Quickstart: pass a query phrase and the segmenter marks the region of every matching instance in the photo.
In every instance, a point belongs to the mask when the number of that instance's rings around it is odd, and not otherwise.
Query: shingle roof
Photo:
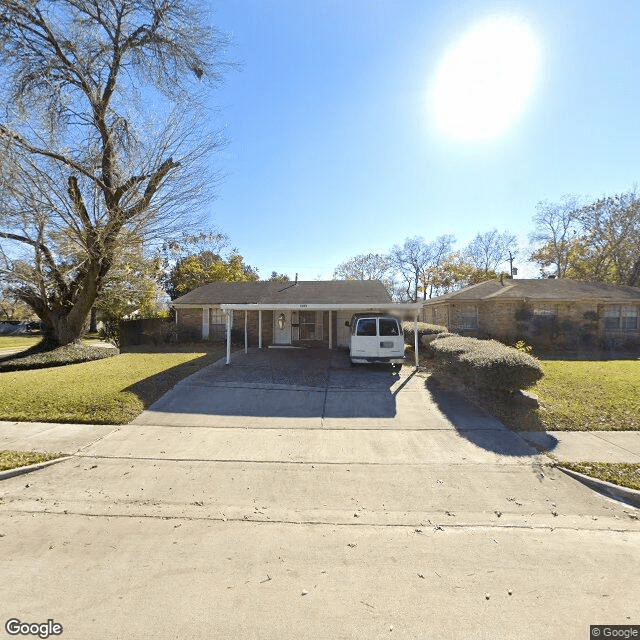
[[[545,301],[559,301],[598,300],[602,301],[640,303],[640,288],[579,281],[568,279],[505,279],[502,284],[497,280],[488,281],[467,287],[459,291],[447,294],[428,300],[425,304],[432,304],[449,301],[506,300],[518,300],[527,299]]]
[[[209,304],[367,304],[384,304],[392,301],[382,282],[372,280],[362,281],[340,280],[330,281],[305,281],[281,283],[268,281],[258,282],[213,282],[202,286],[174,300],[171,304],[186,304],[190,305]]]

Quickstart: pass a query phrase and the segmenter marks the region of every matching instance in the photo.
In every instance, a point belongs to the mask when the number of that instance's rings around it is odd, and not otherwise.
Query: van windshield
[[[358,320],[357,326],[356,335],[361,336],[376,336],[376,318],[366,318]]]
[[[398,322],[394,319],[384,318],[379,319],[379,336],[399,336],[399,331]]]

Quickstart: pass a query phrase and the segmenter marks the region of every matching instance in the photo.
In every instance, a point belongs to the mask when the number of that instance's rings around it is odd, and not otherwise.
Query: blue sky
[[[305,279],[330,278],[335,265],[359,253],[386,252],[407,237],[421,234],[428,240],[445,233],[454,233],[461,248],[479,232],[507,229],[525,241],[538,200],[558,201],[567,192],[589,197],[629,190],[638,179],[639,133],[640,2],[630,0],[509,2],[398,0],[214,0],[212,22],[234,38],[230,57],[242,63],[242,71],[228,73],[224,85],[213,95],[212,106],[220,107],[219,121],[225,125],[229,146],[217,156],[220,169],[226,174],[211,209],[213,222],[231,237],[231,242],[265,278],[274,270]],[[448,50],[475,27],[491,19],[509,19],[525,26],[537,45],[537,62],[528,96],[513,119],[499,134],[482,140],[453,137],[434,119],[432,90],[437,72]],[[536,276],[536,268],[524,265],[522,250],[521,275]]]

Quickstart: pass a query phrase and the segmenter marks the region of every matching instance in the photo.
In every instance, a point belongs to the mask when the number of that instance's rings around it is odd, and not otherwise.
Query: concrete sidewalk
[[[73,454],[98,442],[110,434],[109,442],[114,454],[117,442],[121,448],[134,444],[139,449],[144,447],[145,437],[140,433],[142,425],[96,425],[12,422],[0,421],[0,450],[22,450]],[[517,434],[533,447],[542,452],[551,454],[557,460],[569,462],[583,461],[640,463],[640,432],[630,431],[601,431],[579,432],[551,431],[547,432],[522,432]],[[172,449],[169,454],[185,459],[201,458],[204,432],[194,441],[193,437],[182,438],[184,450],[178,451]],[[230,433],[230,424],[220,424],[215,434],[206,433],[207,440],[227,441]],[[153,440],[151,431],[176,436],[163,425],[145,425],[147,429],[147,441]],[[447,434],[439,430],[429,429],[426,424],[423,431],[434,431],[434,441],[439,441],[443,448],[448,444]],[[418,447],[424,438],[414,433],[413,437],[407,434],[407,444]],[[237,454],[242,436],[236,432],[234,449],[224,452],[230,456]],[[166,440],[153,451],[144,451],[148,455],[160,455],[160,451],[168,451]],[[337,434],[333,437],[342,448],[346,441]],[[352,430],[348,430],[349,438],[361,439]],[[473,453],[470,448],[468,460],[474,460]],[[364,440],[368,443],[371,437],[363,433]],[[192,425],[190,429],[185,426],[185,432],[194,430]],[[221,452],[217,444],[213,450]],[[377,430],[365,427],[365,431]],[[324,429],[318,425],[318,430],[330,430]],[[353,442],[350,449],[357,445]],[[410,431],[421,431],[415,428]]]

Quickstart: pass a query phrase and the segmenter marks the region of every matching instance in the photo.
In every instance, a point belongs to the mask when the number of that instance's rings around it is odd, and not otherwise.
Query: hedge
[[[417,322],[419,340],[426,335],[428,336],[442,334],[448,331],[446,327],[422,322]],[[414,345],[414,323],[410,321],[402,322],[405,343],[412,345]]]
[[[118,354],[119,350],[112,348],[84,345],[79,342],[75,342],[64,346],[51,349],[46,348],[41,342],[24,351],[3,357],[0,361],[0,372],[27,370],[62,366],[107,358]]]
[[[461,377],[463,382],[487,389],[511,392],[529,387],[542,378],[543,372],[538,360],[532,356],[494,340],[481,340],[468,337],[446,336],[439,337],[431,343],[436,362],[442,365],[450,372]]]

